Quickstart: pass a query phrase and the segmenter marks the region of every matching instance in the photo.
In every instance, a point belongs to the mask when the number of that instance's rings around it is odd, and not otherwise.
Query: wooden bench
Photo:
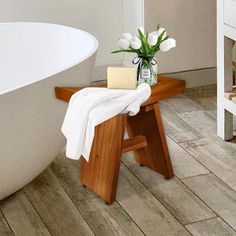
[[[91,152],[90,157],[88,162],[81,156],[80,176],[80,180],[83,185],[91,189],[109,204],[115,201],[121,156],[122,152],[135,151],[136,162],[141,166],[145,166],[162,175],[167,179],[171,179],[174,175],[166,140],[159,105],[160,100],[168,98],[184,91],[186,87],[185,81],[171,78],[159,77],[158,85],[152,87],[152,92],[150,98],[143,104],[139,113],[135,116],[119,115],[97,126],[95,130],[95,135]],[[56,87],[55,92],[58,99],[68,102],[74,93],[82,89],[81,87],[77,88],[71,87]],[[128,129],[129,139],[124,140],[125,127]]]

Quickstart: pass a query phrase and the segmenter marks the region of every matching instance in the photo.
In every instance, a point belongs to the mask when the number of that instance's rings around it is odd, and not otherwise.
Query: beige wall
[[[216,63],[216,0],[98,0],[100,1],[92,0],[0,0],[0,7],[1,11],[0,18],[0,22],[9,21],[36,21],[49,22],[63,24],[79,28],[90,32],[96,36],[99,40],[100,44],[96,65],[104,65],[98,74],[97,79],[105,76],[106,65],[119,62],[123,59],[122,54],[114,55],[110,54],[110,51],[117,48],[117,41],[123,31],[123,28],[127,29],[137,22],[142,22],[143,15],[142,10],[142,5],[144,5],[146,27],[150,30],[154,29],[158,23],[167,28],[170,35],[177,39],[177,48],[167,53],[158,55],[159,63],[160,73],[165,73],[210,67],[214,67]],[[127,17],[122,17],[125,11]],[[123,23],[124,18],[127,22]]]
[[[11,21],[37,21],[64,24],[82,29],[92,33],[98,38],[100,45],[97,60],[97,64],[105,64],[122,60],[122,55],[111,55],[110,51],[116,48],[117,40],[123,30],[122,0],[98,0],[100,1],[92,0],[0,0],[0,7],[1,11],[0,18],[0,22]]]
[[[177,40],[177,48],[167,53],[158,55],[161,72],[171,72],[188,70],[216,66],[216,0],[145,0],[145,19],[146,27],[150,30],[156,27],[156,24],[159,23],[168,30],[169,34]]]

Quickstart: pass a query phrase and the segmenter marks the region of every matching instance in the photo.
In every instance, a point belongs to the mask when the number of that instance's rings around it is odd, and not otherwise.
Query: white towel
[[[105,121],[119,114],[125,114],[127,113],[132,116],[137,114],[139,112],[141,104],[145,102],[150,97],[151,91],[150,86],[146,84],[140,84],[136,90],[127,90],[100,88],[86,88],[81,90],[73,95],[70,100],[68,109],[61,130],[67,139],[66,152],[66,156],[71,159],[78,160],[81,155],[88,161],[94,137],[95,127]]]

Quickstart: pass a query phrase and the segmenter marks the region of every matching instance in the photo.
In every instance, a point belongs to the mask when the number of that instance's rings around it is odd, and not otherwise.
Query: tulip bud
[[[130,42],[133,37],[131,33],[123,33],[122,38]]]
[[[166,40],[160,44],[160,49],[162,52],[166,52],[170,50],[171,49],[176,47],[176,40],[171,38],[170,38]]]
[[[143,26],[142,26],[138,27],[138,28],[144,36],[145,34],[145,30]]]
[[[153,33],[151,33],[150,35],[149,33],[148,40],[147,39],[149,46],[155,46],[157,44],[158,40],[157,34]]]
[[[165,28],[159,28],[156,32],[158,39],[159,37],[165,30]],[[161,40],[165,38],[166,37],[166,33],[165,31],[164,35],[163,35]]]
[[[130,42],[125,39],[121,38],[118,43],[118,45],[122,50],[126,50],[129,49],[130,45]]]
[[[140,39],[136,36],[134,36],[131,40],[131,46],[132,48],[137,50],[141,48],[142,44]]]

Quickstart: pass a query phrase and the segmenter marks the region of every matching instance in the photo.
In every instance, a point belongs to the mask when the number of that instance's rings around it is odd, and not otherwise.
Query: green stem
[[[117,53],[125,52],[128,53],[137,53],[137,51],[129,50],[118,50],[110,52],[114,54]]]

